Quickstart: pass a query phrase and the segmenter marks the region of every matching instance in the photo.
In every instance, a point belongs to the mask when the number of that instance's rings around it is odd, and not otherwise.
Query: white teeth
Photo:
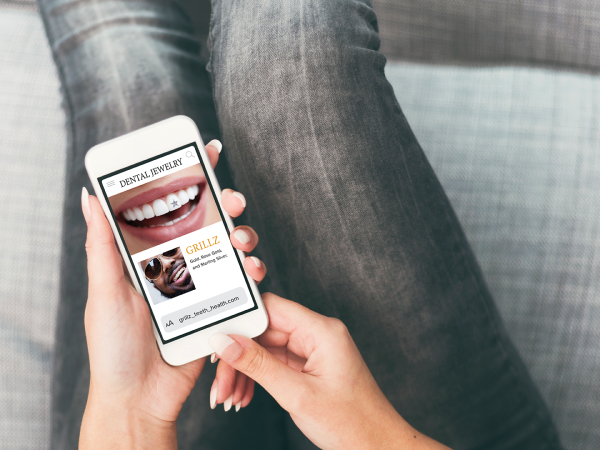
[[[185,266],[184,266],[180,268],[173,278],[173,281],[178,281],[176,280],[180,279],[183,274],[185,270]]]
[[[180,200],[178,196],[174,194],[169,194],[167,197],[167,203],[170,211],[172,211],[180,208],[181,204]]]
[[[194,188],[193,190],[193,185],[192,187],[189,187],[185,190],[190,200],[194,200],[194,199],[196,195]]]
[[[142,208],[142,212],[143,212],[145,218],[148,219],[153,218],[155,215],[153,208],[148,204],[144,204]]]
[[[164,222],[163,226],[169,226],[174,224],[174,222],[173,221],[169,221],[165,223]]]
[[[126,209],[121,212],[122,217],[129,221],[141,221],[166,214],[171,211],[178,209],[192,200],[198,195],[199,191],[198,186],[194,185],[178,192],[169,194],[164,198],[160,198],[153,201],[152,204],[146,204]],[[185,218],[195,209],[196,205],[192,205],[189,212],[178,218],[161,225],[153,225],[149,227],[162,226],[168,226],[178,222]],[[143,229],[148,227],[139,227]]]
[[[134,206],[133,211],[137,220],[141,221],[144,220],[144,215],[141,209],[137,207],[135,207]]]
[[[181,203],[181,205],[184,205],[188,203],[189,201],[189,197],[186,192],[185,190],[179,190],[181,191],[177,192],[177,196],[179,199]]]
[[[160,216],[168,213],[169,209],[167,205],[164,200],[160,199],[158,199],[154,201],[152,205],[154,212],[156,216]]]

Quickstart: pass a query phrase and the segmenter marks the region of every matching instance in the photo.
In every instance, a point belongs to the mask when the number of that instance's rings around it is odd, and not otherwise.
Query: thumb
[[[298,396],[298,391],[305,387],[307,380],[305,375],[286,365],[267,350],[251,339],[243,336],[235,335],[230,336],[220,333],[215,333],[209,340],[210,345],[220,357],[235,369],[251,378],[261,385],[266,391],[270,393],[281,406],[289,412],[290,407]]]
[[[121,257],[115,243],[112,231],[97,198],[88,194],[87,189],[83,188],[82,193],[82,208],[88,227],[85,248],[86,246],[89,285],[89,293],[103,292],[105,294],[112,288],[123,288],[118,284],[125,279]]]

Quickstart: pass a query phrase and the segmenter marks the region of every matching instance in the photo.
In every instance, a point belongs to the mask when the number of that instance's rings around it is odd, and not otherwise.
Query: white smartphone
[[[244,253],[234,248],[228,238],[234,224],[221,206],[221,192],[196,125],[189,117],[176,116],[96,146],[89,150],[85,159],[85,165],[95,191],[109,221],[135,288],[146,300],[151,312],[156,340],[164,360],[171,365],[181,365],[212,353],[208,340],[216,332],[244,335],[251,338],[260,335],[268,326],[268,318],[255,282],[243,270]]]

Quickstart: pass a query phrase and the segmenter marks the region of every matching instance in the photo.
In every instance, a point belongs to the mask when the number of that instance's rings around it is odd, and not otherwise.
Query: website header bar
[[[152,181],[177,172],[199,163],[198,155],[194,147],[190,146],[178,151],[125,171],[103,180],[102,183],[108,197],[113,196]]]

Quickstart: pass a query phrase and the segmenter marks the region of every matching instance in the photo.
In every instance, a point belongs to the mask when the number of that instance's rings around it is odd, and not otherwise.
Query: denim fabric
[[[256,228],[262,240],[257,252],[266,262],[271,272],[263,287],[294,299],[321,313],[344,320],[380,386],[399,412],[417,429],[456,449],[558,449],[560,444],[548,412],[508,336],[451,206],[403,115],[383,71],[386,59],[380,54],[376,17],[369,4],[352,0],[303,1],[214,1],[211,25],[211,74],[216,111],[213,107],[208,79],[189,20],[178,2],[120,1],[94,2],[42,0],[41,9],[62,80],[71,137],[67,186],[62,284],[53,385],[53,448],[75,448],[90,377],[82,323],[86,296],[84,243],[85,229],[79,206],[80,187],[88,184],[82,157],[92,145],[175,114],[186,114],[195,119],[206,141],[221,133],[234,185],[248,197],[247,222]],[[179,448],[311,448],[282,412],[262,390],[246,412],[228,416],[208,409],[208,393],[212,372],[202,374],[179,419]]]

